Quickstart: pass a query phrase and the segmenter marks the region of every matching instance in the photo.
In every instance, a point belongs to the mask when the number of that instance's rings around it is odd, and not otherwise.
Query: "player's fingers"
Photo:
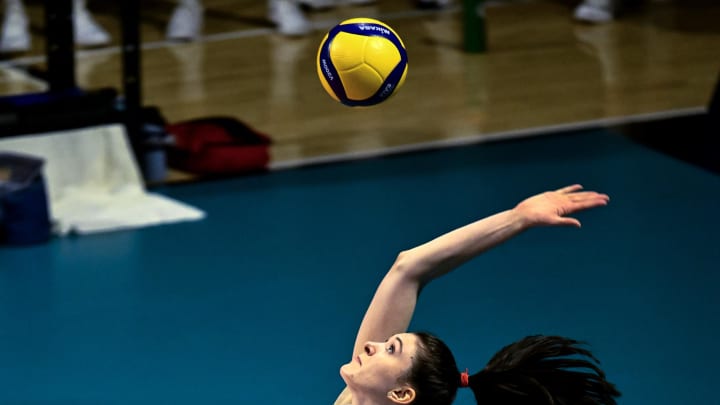
[[[581,227],[581,225],[580,221],[574,218],[567,217],[563,217],[557,221],[557,224],[560,225],[579,227]]]
[[[596,192],[588,191],[586,192],[579,192],[573,193],[569,195],[570,201],[577,202],[581,202],[581,201],[598,199],[605,200],[609,200],[609,197],[605,194],[601,194]]]
[[[599,199],[590,199],[582,201],[576,202],[572,205],[572,210],[573,212],[590,208],[607,205],[607,200],[597,198]]]
[[[574,184],[574,185],[567,186],[559,189],[557,190],[556,191],[560,193],[569,193],[577,191],[582,189],[583,188],[582,185],[578,184]]]

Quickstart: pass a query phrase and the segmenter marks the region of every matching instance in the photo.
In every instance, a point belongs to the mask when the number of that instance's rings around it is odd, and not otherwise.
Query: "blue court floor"
[[[356,330],[375,287],[398,253],[463,224],[507,208],[531,194],[577,182],[612,196],[610,206],[578,215],[584,228],[542,228],[527,232],[430,285],[422,294],[412,328],[436,332],[453,348],[460,367],[478,371],[499,348],[528,334],[562,334],[589,342],[613,382],[622,390],[621,405],[717,404],[720,327],[720,177],[601,129],[299,169],[239,178],[168,187],[154,190],[206,210],[208,217],[203,221],[55,240],[42,246],[0,249],[0,404],[331,404],[343,386],[337,370],[349,357]],[[473,404],[470,391],[460,393],[456,404]]]

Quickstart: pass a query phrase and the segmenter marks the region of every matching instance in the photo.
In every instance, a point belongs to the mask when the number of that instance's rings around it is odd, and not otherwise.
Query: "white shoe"
[[[198,1],[193,4],[182,4],[177,6],[174,10],[168,24],[166,32],[166,38],[173,40],[190,40],[197,39],[202,31],[203,19],[203,9]]]
[[[612,21],[614,18],[614,8],[611,0],[586,0],[575,8],[574,13],[574,18],[579,21],[593,23],[604,23]]]
[[[3,22],[2,31],[0,34],[0,52],[9,53],[26,51],[30,49],[31,39],[28,27],[28,20],[22,8],[9,7],[6,11],[5,17]]]
[[[290,0],[276,0],[270,2],[269,19],[277,25],[278,32],[284,35],[291,36],[301,36],[309,33],[311,29],[311,25],[302,12],[298,3]]]
[[[73,19],[75,43],[82,46],[96,46],[108,44],[110,41],[110,36],[94,19],[86,9],[75,9],[73,13]]]

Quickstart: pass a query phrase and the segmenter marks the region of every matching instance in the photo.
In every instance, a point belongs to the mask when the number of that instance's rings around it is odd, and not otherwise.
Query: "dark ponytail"
[[[490,360],[484,370],[469,377],[469,384],[479,405],[513,404],[522,405],[616,405],[615,398],[621,395],[615,386],[606,380],[604,372],[598,367],[599,361],[577,341],[557,336],[529,336],[502,349]]]
[[[505,347],[494,355],[483,370],[469,377],[468,383],[479,405],[616,405],[615,398],[621,395],[615,386],[606,380],[604,372],[598,367],[599,361],[577,341],[557,336],[530,336]],[[420,344],[413,365],[404,380],[416,389],[416,398],[412,405],[451,405],[462,380],[452,353],[440,339],[428,333],[416,333]]]

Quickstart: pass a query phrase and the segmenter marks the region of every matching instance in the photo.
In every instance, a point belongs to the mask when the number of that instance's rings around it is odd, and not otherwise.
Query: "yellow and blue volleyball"
[[[384,101],[397,92],[405,80],[408,68],[408,58],[404,43],[392,28],[383,22],[369,18],[353,18],[342,22],[330,30],[321,42],[317,57],[317,72],[322,86],[331,97],[348,106],[372,106]]]

